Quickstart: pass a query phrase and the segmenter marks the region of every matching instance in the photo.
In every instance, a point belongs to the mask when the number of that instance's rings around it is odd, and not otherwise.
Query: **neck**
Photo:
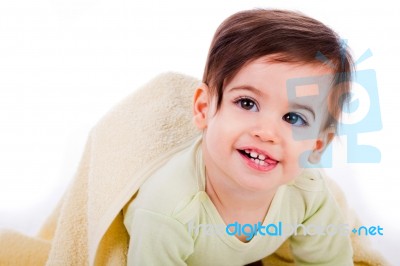
[[[237,221],[245,223],[249,222],[263,222],[265,216],[272,201],[275,191],[271,192],[245,190],[237,185],[230,183],[222,182],[216,178],[206,175],[206,192],[217,209],[226,224]]]

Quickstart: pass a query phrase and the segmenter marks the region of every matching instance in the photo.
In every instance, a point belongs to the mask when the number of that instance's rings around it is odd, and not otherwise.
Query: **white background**
[[[350,204],[357,211],[365,225],[379,225],[384,228],[384,236],[370,236],[371,241],[393,264],[400,265],[397,253],[400,234],[400,214],[398,205],[400,201],[398,163],[399,146],[397,125],[400,121],[398,113],[400,96],[398,63],[399,59],[399,9],[385,1],[376,1],[369,3],[353,1],[176,1],[72,0],[68,1],[54,0],[1,0],[0,5],[0,227],[8,227],[33,235],[50,212],[65,190],[75,171],[89,130],[111,107],[144,83],[159,73],[172,70],[201,78],[208,49],[213,33],[222,20],[236,11],[257,7],[273,7],[298,10],[322,21],[337,31],[351,45],[355,59],[370,48],[374,56],[356,66],[360,69],[375,69],[377,77],[383,124],[383,131],[361,134],[358,141],[380,148],[383,160],[377,164],[346,164],[346,136],[334,144],[334,169],[328,170],[344,189]]]

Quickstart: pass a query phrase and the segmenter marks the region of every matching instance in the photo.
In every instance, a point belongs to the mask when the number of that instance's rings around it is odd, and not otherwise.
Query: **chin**
[[[281,185],[276,183],[274,180],[267,180],[263,179],[265,180],[241,180],[240,184],[241,184],[242,187],[249,191],[258,192],[263,192],[261,191],[268,192],[274,191]],[[261,178],[259,177],[249,177],[252,178]]]

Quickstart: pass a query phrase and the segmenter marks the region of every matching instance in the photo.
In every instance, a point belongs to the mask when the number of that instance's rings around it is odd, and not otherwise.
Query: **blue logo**
[[[381,154],[379,149],[366,143],[360,143],[359,138],[360,134],[378,131],[382,129],[382,124],[379,99],[376,72],[372,69],[360,70],[352,73],[352,92],[350,102],[347,108],[342,109],[343,116],[341,121],[338,121],[338,136],[347,136],[347,163],[379,163],[381,160]],[[318,92],[316,95],[298,96],[296,93],[296,89],[302,86],[316,86],[320,89],[327,89],[330,83],[326,81],[332,78],[332,75],[317,77],[308,77],[294,78],[287,81],[287,90],[289,100],[301,97],[318,97]],[[317,167],[323,167],[328,168],[332,167],[332,146],[329,144],[323,155],[319,166],[308,163],[308,151],[300,160],[302,167],[310,168]],[[356,66],[372,56],[372,52],[369,48],[355,63]],[[316,58],[323,61],[328,60],[323,55],[319,53]],[[292,135],[296,138],[295,134]]]
[[[374,226],[365,226],[363,225],[356,228],[352,228],[347,224],[324,224],[326,225],[318,224],[291,224],[280,221],[276,223],[263,224],[259,222],[255,224],[241,224],[236,221],[225,226],[224,224],[197,224],[193,221],[188,222],[188,232],[197,237],[200,233],[211,237],[226,234],[230,236],[246,236],[247,241],[251,240],[256,235],[275,237],[285,237],[294,235],[295,236],[299,235],[306,236],[334,236],[332,235],[348,236],[349,234],[369,236],[383,236],[383,229],[380,225]]]

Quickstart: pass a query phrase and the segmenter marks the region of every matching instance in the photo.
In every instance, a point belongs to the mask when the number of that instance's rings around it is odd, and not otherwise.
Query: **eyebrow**
[[[235,87],[229,89],[228,92],[230,92],[238,90],[245,90],[250,91],[254,93],[259,96],[263,96],[264,94],[263,92],[252,86],[247,85],[244,85]],[[314,121],[316,117],[314,111],[310,106],[297,103],[290,103],[290,107],[292,108],[299,109],[303,109],[309,112],[313,115]]]
[[[264,93],[261,91],[252,86],[247,85],[244,85],[240,86],[234,87],[228,90],[228,92],[230,92],[238,90],[247,90],[252,92],[258,95],[259,96],[263,96]]]

